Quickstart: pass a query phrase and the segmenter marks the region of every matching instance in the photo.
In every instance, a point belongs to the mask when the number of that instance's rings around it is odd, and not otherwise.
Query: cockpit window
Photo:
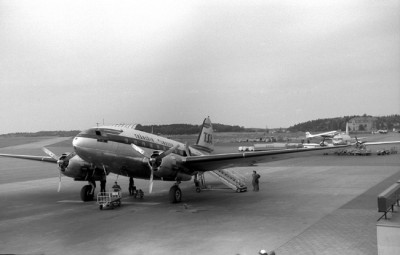
[[[94,130],[92,129],[86,129],[88,130],[84,130],[80,132],[80,134],[85,135],[94,135]]]
[[[101,131],[97,129],[92,128],[92,129],[83,130],[83,131],[78,134],[78,136],[88,136],[86,135],[92,136],[96,135],[99,136],[101,135]],[[100,133],[97,133],[98,132]]]

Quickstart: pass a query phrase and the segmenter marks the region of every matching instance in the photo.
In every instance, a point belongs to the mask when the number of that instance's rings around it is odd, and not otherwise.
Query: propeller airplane
[[[213,154],[214,149],[212,124],[208,116],[203,122],[196,144],[189,145],[160,136],[137,130],[134,125],[125,125],[121,124],[110,126],[103,126],[91,128],[81,132],[74,138],[72,144],[75,152],[65,153],[60,156],[43,147],[43,151],[49,156],[16,155],[12,154],[0,154],[0,156],[42,161],[46,162],[57,163],[59,170],[59,184],[58,191],[60,191],[62,175],[72,178],[76,181],[85,181],[89,183],[82,187],[80,194],[82,201],[88,201],[93,200],[96,185],[96,181],[104,180],[104,177],[111,173],[123,176],[149,180],[149,193],[152,192],[154,180],[170,181],[175,182],[169,190],[169,200],[173,203],[181,202],[182,192],[178,185],[183,181],[190,181],[194,175],[195,184],[198,175],[208,171],[218,170],[240,166],[248,166],[256,163],[277,160],[287,157],[300,156],[319,153],[319,151],[349,147],[352,144],[324,146],[312,148],[304,148],[284,149],[268,151],[253,151]]]

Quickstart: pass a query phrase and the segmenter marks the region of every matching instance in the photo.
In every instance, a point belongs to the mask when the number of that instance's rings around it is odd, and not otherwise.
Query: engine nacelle
[[[65,168],[61,168],[61,172],[66,176],[73,178],[77,180],[83,180],[87,178],[88,173],[91,169],[90,164],[85,161],[78,156],[76,155],[69,160],[68,163]]]
[[[160,165],[156,171],[154,171],[154,175],[161,178],[161,179],[166,180],[175,181],[173,180],[187,181],[191,180],[192,176],[181,172],[178,165],[182,161],[180,156],[170,155],[163,158],[161,163]]]

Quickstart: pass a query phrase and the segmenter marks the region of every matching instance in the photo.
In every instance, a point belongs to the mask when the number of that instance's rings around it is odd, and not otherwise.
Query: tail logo
[[[210,144],[211,144],[213,143],[212,139],[213,141],[212,136],[212,134],[208,134],[207,132],[202,133],[204,134],[204,142]]]

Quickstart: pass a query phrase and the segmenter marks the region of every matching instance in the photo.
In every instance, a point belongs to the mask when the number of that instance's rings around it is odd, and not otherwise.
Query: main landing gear
[[[171,203],[177,203],[181,202],[182,196],[182,192],[178,185],[179,185],[180,182],[177,182],[170,188],[169,193],[169,199]]]
[[[89,181],[89,184],[82,187],[81,192],[80,191],[81,200],[85,202],[90,201],[92,201],[94,197],[94,193],[96,186],[95,181]]]

